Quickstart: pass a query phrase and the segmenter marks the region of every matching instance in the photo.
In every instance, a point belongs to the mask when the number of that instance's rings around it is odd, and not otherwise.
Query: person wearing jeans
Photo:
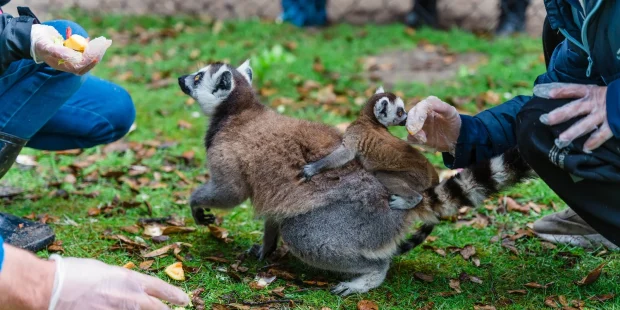
[[[592,0],[559,0],[546,2],[547,18],[543,32],[543,46],[548,70],[536,79],[532,96],[519,96],[505,103],[473,116],[459,115],[455,108],[435,97],[430,97],[416,105],[409,114],[410,125],[420,129],[408,137],[411,142],[425,144],[444,152],[444,165],[453,168],[461,168],[500,154],[516,145],[526,161],[540,177],[570,207],[564,211],[546,216],[536,221],[533,230],[539,237],[548,241],[586,247],[603,245],[616,250],[620,244],[620,207],[615,193],[620,187],[620,37],[612,35],[620,32],[620,20],[616,14],[620,9],[620,3],[614,1]],[[564,39],[558,40],[553,33],[560,33]]]
[[[89,147],[114,141],[125,135],[134,121],[135,111],[131,98],[120,86],[87,74],[101,60],[110,42],[102,38],[90,41],[84,52],[80,53],[56,43],[68,27],[76,34],[88,37],[86,31],[77,24],[67,21],[54,21],[41,24],[28,8],[18,8],[19,18],[1,12],[1,8],[8,0],[0,0],[0,179],[8,172],[23,146],[44,150],[60,150]],[[31,309],[88,309],[96,307],[103,309],[169,309],[160,299],[179,305],[188,305],[189,297],[179,289],[159,279],[117,266],[110,266],[92,259],[64,258],[54,255],[48,260],[43,260],[20,248],[36,251],[47,246],[55,238],[49,227],[7,214],[0,214],[0,309],[22,310]]]

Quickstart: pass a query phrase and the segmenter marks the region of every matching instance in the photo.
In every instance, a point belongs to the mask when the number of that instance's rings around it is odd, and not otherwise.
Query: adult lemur
[[[342,295],[365,292],[380,285],[384,280],[391,258],[400,251],[400,247],[414,220],[421,219],[426,222],[436,222],[439,215],[451,215],[463,204],[473,205],[489,193],[518,181],[521,176],[510,169],[521,164],[516,160],[505,166],[502,156],[482,168],[483,173],[477,174],[476,170],[465,170],[462,174],[423,192],[424,200],[412,210],[385,208],[389,194],[383,185],[356,160],[339,168],[330,170],[315,176],[312,182],[299,183],[298,176],[301,167],[326,156],[342,143],[340,134],[333,128],[322,124],[286,117],[261,104],[251,86],[252,70],[247,61],[236,69],[226,64],[214,63],[193,74],[179,77],[180,88],[199,103],[204,113],[211,116],[205,140],[211,179],[191,194],[190,203],[195,220],[204,224],[202,211],[207,208],[231,208],[250,198],[257,214],[265,219],[265,231],[260,252],[261,259],[275,250],[279,237],[288,245],[291,253],[306,263],[319,268],[358,275],[352,281],[339,283],[332,291]]]

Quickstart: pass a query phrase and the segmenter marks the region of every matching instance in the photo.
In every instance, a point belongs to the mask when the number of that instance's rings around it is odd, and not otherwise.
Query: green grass
[[[35,169],[13,168],[3,181],[24,188],[38,199],[27,196],[4,202],[6,211],[23,216],[32,212],[70,218],[80,226],[52,224],[67,256],[93,257],[114,265],[144,261],[139,255],[109,248],[117,242],[101,238],[106,230],[122,234],[120,227],[135,224],[138,218],[148,217],[145,206],[124,210],[125,215],[87,217],[87,210],[109,204],[118,205],[117,196],[123,201],[149,201],[155,217],[176,214],[191,219],[188,205],[182,201],[200,183],[196,178],[206,173],[203,141],[207,121],[201,116],[195,118],[198,106],[189,104],[174,82],[177,76],[195,71],[203,64],[218,60],[239,64],[247,58],[252,58],[256,73],[255,88],[274,92],[263,98],[265,105],[289,97],[296,104],[279,110],[284,114],[334,125],[352,120],[360,108],[352,101],[377,85],[364,78],[360,58],[393,49],[414,50],[420,43],[439,45],[454,53],[477,52],[485,55],[486,60],[476,67],[460,69],[455,78],[428,85],[404,82],[391,90],[402,92],[409,103],[431,94],[443,98],[470,98],[458,109],[471,113],[491,106],[483,102],[475,103],[477,97],[488,90],[506,97],[532,92],[528,86],[544,70],[540,40],[527,37],[491,40],[456,30],[441,32],[423,29],[411,34],[400,25],[374,26],[339,25],[320,30],[304,30],[257,20],[221,23],[193,18],[127,17],[111,16],[91,17],[78,12],[64,13],[84,26],[92,36],[103,35],[116,39],[114,44],[93,74],[119,83],[131,93],[138,111],[137,128],[125,140],[141,143],[154,140],[175,142],[171,147],[157,149],[151,158],[142,158],[137,152],[104,153],[102,147],[86,150],[77,157],[29,150],[23,153],[36,156],[39,166]],[[541,216],[532,213],[527,216],[514,212],[504,213],[479,207],[463,217],[468,218],[479,212],[492,218],[489,226],[483,229],[466,226],[456,229],[452,223],[444,223],[432,234],[439,239],[425,244],[438,248],[474,246],[482,265],[478,267],[454,253],[443,258],[427,247],[420,247],[405,256],[395,258],[386,281],[381,287],[366,294],[344,298],[331,295],[326,289],[291,293],[295,288],[286,288],[287,298],[303,301],[299,309],[354,309],[361,299],[373,300],[383,309],[416,309],[433,301],[435,309],[471,309],[476,304],[488,304],[507,309],[541,309],[547,296],[564,295],[569,300],[619,292],[620,255],[614,253],[597,256],[601,249],[589,251],[567,246],[545,249],[537,238],[524,238],[516,241],[517,255],[491,240],[494,236],[524,227]],[[214,263],[200,258],[220,255],[232,261],[261,238],[261,223],[253,218],[250,202],[227,212],[215,211],[224,218],[222,226],[229,230],[234,242],[226,244],[217,240],[203,227],[193,234],[173,235],[171,241],[184,241],[193,245],[189,252],[193,258],[184,264],[202,269],[183,282],[170,280],[161,269],[175,261],[173,255],[155,259],[153,274],[190,292],[201,287],[207,289],[202,296],[207,304],[260,299],[268,290],[252,291],[247,284],[264,264],[248,257],[242,264],[250,269],[239,282],[220,270],[228,264]],[[87,183],[84,176],[109,171],[128,171],[131,165],[143,165],[150,169],[143,177],[168,187],[162,188],[141,187],[136,194],[124,183],[102,177]],[[334,92],[347,98],[345,103],[328,107],[318,105],[312,97],[301,99],[296,88],[306,80],[315,80],[323,86],[333,84]],[[540,181],[536,180],[507,192],[522,203],[533,202],[547,205],[554,202],[563,209],[563,203]],[[309,268],[289,256],[280,268],[290,270],[303,280],[323,279],[336,283],[337,276]],[[450,292],[449,279],[458,277],[461,272],[480,278],[484,283],[461,282],[462,294],[443,298],[439,292]],[[67,166],[93,155],[98,156],[95,162],[77,173],[77,183],[62,182],[70,172]],[[578,287],[573,283],[603,262],[607,263],[600,278],[590,286]],[[589,309],[620,309],[620,297],[605,303],[586,301]],[[151,90],[148,86],[157,78],[173,78],[169,85]],[[528,282],[555,283],[546,289],[528,289],[522,285]],[[164,171],[164,165],[171,165],[190,179],[192,184],[185,184],[177,173]],[[185,151],[195,151],[195,159],[187,165],[178,159]],[[413,273],[432,274],[435,280],[429,284],[414,278]],[[427,152],[428,158],[443,170],[439,154]],[[314,59],[320,59],[327,73],[313,70]],[[192,123],[191,129],[178,129],[179,119]],[[77,195],[76,191],[101,193],[94,198]],[[508,290],[527,289],[526,295],[509,295]],[[59,188],[68,192],[67,198],[53,196]],[[270,288],[286,285],[286,281],[278,279]],[[163,246],[147,240],[152,249]],[[126,45],[121,42],[122,35],[130,37]],[[404,137],[404,130],[394,130],[395,134]],[[554,212],[548,208],[543,215]],[[155,33],[169,34],[164,38]],[[494,199],[489,205],[499,205]]]

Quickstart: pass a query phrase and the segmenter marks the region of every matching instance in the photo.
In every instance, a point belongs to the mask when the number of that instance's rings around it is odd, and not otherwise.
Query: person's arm
[[[14,17],[8,14],[0,14],[0,73],[4,72],[12,62],[22,59],[31,59],[32,57],[30,53],[31,45],[31,28],[36,19],[26,16]]]
[[[620,138],[620,79],[616,79],[607,86],[606,101],[607,120],[613,134],[615,138]]]
[[[530,100],[531,96],[517,96],[509,101],[490,109],[484,111],[474,116],[461,115],[461,125],[459,135],[452,155],[450,152],[443,152],[444,164],[448,167],[453,169],[466,167],[476,162],[501,154],[516,144],[516,116],[524,104]]]

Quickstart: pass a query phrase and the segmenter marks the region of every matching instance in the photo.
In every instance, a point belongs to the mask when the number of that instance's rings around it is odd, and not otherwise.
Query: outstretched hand
[[[409,111],[406,126],[409,133],[408,139],[411,143],[427,145],[434,148],[439,151],[454,153],[455,146],[460,132],[461,123],[460,115],[454,107],[434,96],[430,96],[418,103]]]
[[[613,136],[613,134],[607,120],[606,99],[607,87],[603,86],[561,83],[550,83],[548,84],[539,84],[534,87],[534,95],[542,98],[553,99],[576,99],[563,106],[555,109],[548,114],[544,114],[540,117],[540,121],[544,124],[551,126],[560,124],[579,116],[586,116],[560,134],[555,141],[556,146],[560,148],[564,148],[572,143],[572,141],[580,137],[590,134],[588,140],[584,143],[583,150],[587,154],[599,147]]]

